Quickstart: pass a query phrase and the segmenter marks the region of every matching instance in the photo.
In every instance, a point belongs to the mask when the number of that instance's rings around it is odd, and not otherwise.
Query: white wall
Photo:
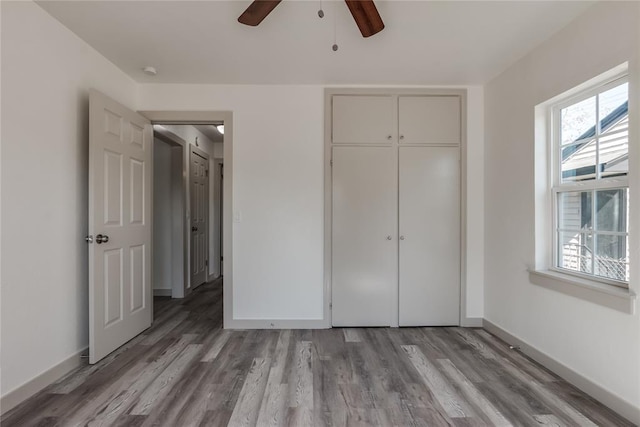
[[[636,407],[640,409],[640,316],[626,314],[531,284],[528,279],[527,268],[535,264],[534,239],[534,106],[543,102],[626,61],[631,63],[631,100],[636,103],[639,95],[638,54],[640,47],[640,2],[601,2],[590,9],[582,16],[488,84],[485,91],[486,136],[485,167],[485,318],[494,323]],[[635,202],[632,207],[631,240],[633,273],[630,286],[638,293],[640,287],[638,271],[640,235],[640,212]],[[633,201],[639,199],[640,155],[637,127],[630,154],[637,169],[630,178]]]
[[[241,222],[233,224],[234,241],[233,246],[233,319],[323,319],[323,160],[324,88],[320,86],[188,85],[158,85],[146,84],[140,86],[140,110],[191,110],[232,111],[234,116],[233,165],[233,210],[241,215]],[[483,313],[483,193],[483,88],[469,87],[468,170],[467,232],[468,236],[467,267],[467,304],[469,317],[482,317]]]
[[[173,283],[173,254],[172,247],[173,225],[171,166],[171,148],[169,144],[155,137],[154,141],[153,164],[153,284],[154,290],[171,290]]]
[[[2,378],[1,391],[3,395],[86,347],[88,343],[88,291],[87,244],[84,240],[87,230],[88,89],[94,87],[127,106],[135,106],[137,87],[133,81],[32,2],[1,2],[2,108],[2,189],[2,285],[1,328],[2,338],[1,361]]]

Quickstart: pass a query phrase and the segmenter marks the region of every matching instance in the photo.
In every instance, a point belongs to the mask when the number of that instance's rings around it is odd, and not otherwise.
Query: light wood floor
[[[96,365],[84,366],[3,416],[1,426],[151,425],[164,426],[284,425],[301,426],[347,425],[418,426],[558,425],[583,426],[632,426],[628,422],[483,330],[455,328],[437,328],[226,331],[221,329],[221,283],[205,284],[185,300],[155,299],[155,323],[150,329]]]

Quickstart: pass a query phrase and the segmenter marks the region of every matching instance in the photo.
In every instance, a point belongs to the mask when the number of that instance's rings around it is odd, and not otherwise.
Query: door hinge
[[[330,303],[329,306],[330,310],[332,310],[332,303]]]
[[[208,266],[208,260],[205,260],[205,265]]]
[[[331,159],[330,161],[330,165],[332,168],[333,164],[333,159]]]
[[[207,168],[205,171],[205,176],[208,177],[209,175],[209,171]]]

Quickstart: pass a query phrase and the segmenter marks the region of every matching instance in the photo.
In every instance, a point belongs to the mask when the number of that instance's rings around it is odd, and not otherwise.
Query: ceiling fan
[[[363,37],[369,37],[383,30],[384,24],[378,12],[373,0],[345,0],[348,7]],[[240,23],[251,26],[256,26],[262,22],[282,0],[254,0],[238,19]]]

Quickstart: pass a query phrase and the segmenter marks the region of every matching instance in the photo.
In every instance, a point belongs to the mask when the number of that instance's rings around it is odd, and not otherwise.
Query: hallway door
[[[191,260],[191,290],[206,282],[208,273],[208,229],[209,207],[208,203],[209,199],[209,162],[206,153],[192,146],[190,153],[191,219],[191,243],[190,248],[191,252],[190,256]]]

